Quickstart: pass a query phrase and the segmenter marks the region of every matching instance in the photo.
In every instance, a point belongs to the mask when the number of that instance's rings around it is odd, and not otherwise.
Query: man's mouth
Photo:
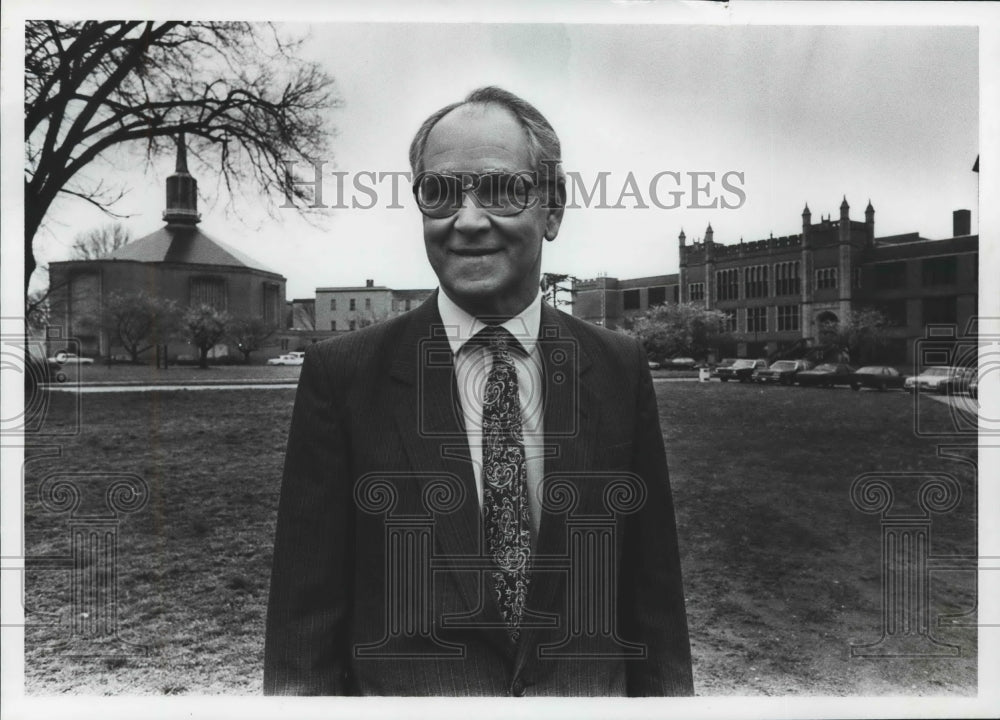
[[[465,257],[481,257],[496,254],[502,251],[498,248],[455,248],[450,250],[450,253]]]

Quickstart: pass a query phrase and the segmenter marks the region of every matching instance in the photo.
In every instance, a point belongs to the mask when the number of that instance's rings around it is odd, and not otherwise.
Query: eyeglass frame
[[[490,213],[499,217],[514,217],[533,207],[537,197],[530,194],[542,185],[537,181],[538,171],[519,171],[511,172],[498,170],[483,173],[459,172],[452,173],[432,171],[423,171],[418,174],[412,186],[412,191],[418,207],[423,215],[432,219],[445,219],[456,215],[464,204],[464,198],[470,191],[477,206]],[[483,179],[488,176],[508,176],[508,183],[517,179],[527,183],[526,201],[515,212],[504,214],[495,212],[496,206],[483,201],[477,192]],[[428,177],[441,178],[445,177],[459,179],[462,196],[461,202],[453,206],[451,212],[443,215],[433,215],[428,213],[420,199],[420,187],[423,180]]]

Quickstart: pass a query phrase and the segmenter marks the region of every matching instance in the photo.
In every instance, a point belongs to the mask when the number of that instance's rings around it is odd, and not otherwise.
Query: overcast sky
[[[876,210],[876,236],[915,231],[932,238],[950,237],[952,209],[971,208],[974,233],[978,227],[976,159],[978,148],[978,41],[976,28],[918,27],[759,27],[520,24],[326,24],[287,27],[311,35],[305,51],[334,75],[343,105],[329,118],[337,133],[326,169],[325,202],[333,203],[337,187],[333,171],[407,172],[407,148],[414,131],[428,114],[481,85],[496,84],[525,97],[545,114],[562,138],[564,165],[589,187],[606,171],[607,204],[616,205],[632,174],[640,195],[626,195],[622,207],[569,209],[557,241],[546,246],[543,270],[590,277],[603,273],[621,278],[677,272],[677,236],[682,227],[691,241],[711,222],[717,242],[729,243],[800,232],[802,206],[808,201],[815,223],[825,214],[837,215],[844,195],[859,221],[870,198]],[[288,278],[287,297],[312,297],[317,286],[362,284],[367,277],[397,289],[437,285],[423,251],[420,216],[405,183],[399,183],[399,208],[392,208],[391,179],[378,183],[379,198],[375,208],[335,210],[312,226],[285,209],[274,222],[261,209],[243,204],[228,214],[209,169],[192,167],[201,187],[202,228]],[[116,157],[103,169],[133,189],[120,206],[134,235],[140,236],[159,228],[170,158],[140,173],[128,158]],[[72,199],[54,206],[47,231],[37,241],[44,260],[66,259],[75,232],[108,221],[95,210]],[[671,205],[671,190],[683,191],[676,209],[656,208],[649,183],[662,172],[680,173],[681,184],[661,174],[655,200]],[[691,173],[715,173],[715,181],[698,176],[707,193],[694,194]],[[369,197],[346,188],[345,199],[368,203]],[[713,202],[739,207],[691,208]]]

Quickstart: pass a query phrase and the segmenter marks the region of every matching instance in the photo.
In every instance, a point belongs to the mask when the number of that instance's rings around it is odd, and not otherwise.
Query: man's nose
[[[489,219],[487,211],[478,205],[472,196],[471,192],[464,193],[462,207],[458,210],[455,222],[455,229],[461,233],[471,235],[482,231],[489,228]]]

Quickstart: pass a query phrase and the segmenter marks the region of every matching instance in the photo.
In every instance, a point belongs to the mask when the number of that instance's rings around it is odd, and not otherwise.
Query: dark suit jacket
[[[447,341],[441,333],[436,295],[426,302],[406,315],[312,346],[306,353],[295,402],[279,506],[265,645],[264,689],[267,694],[460,695],[690,695],[693,691],[689,645],[673,509],[656,402],[644,353],[635,341],[543,306],[540,344],[543,360],[546,504],[535,549],[524,628],[516,645],[508,639],[482,570],[480,512]]]

